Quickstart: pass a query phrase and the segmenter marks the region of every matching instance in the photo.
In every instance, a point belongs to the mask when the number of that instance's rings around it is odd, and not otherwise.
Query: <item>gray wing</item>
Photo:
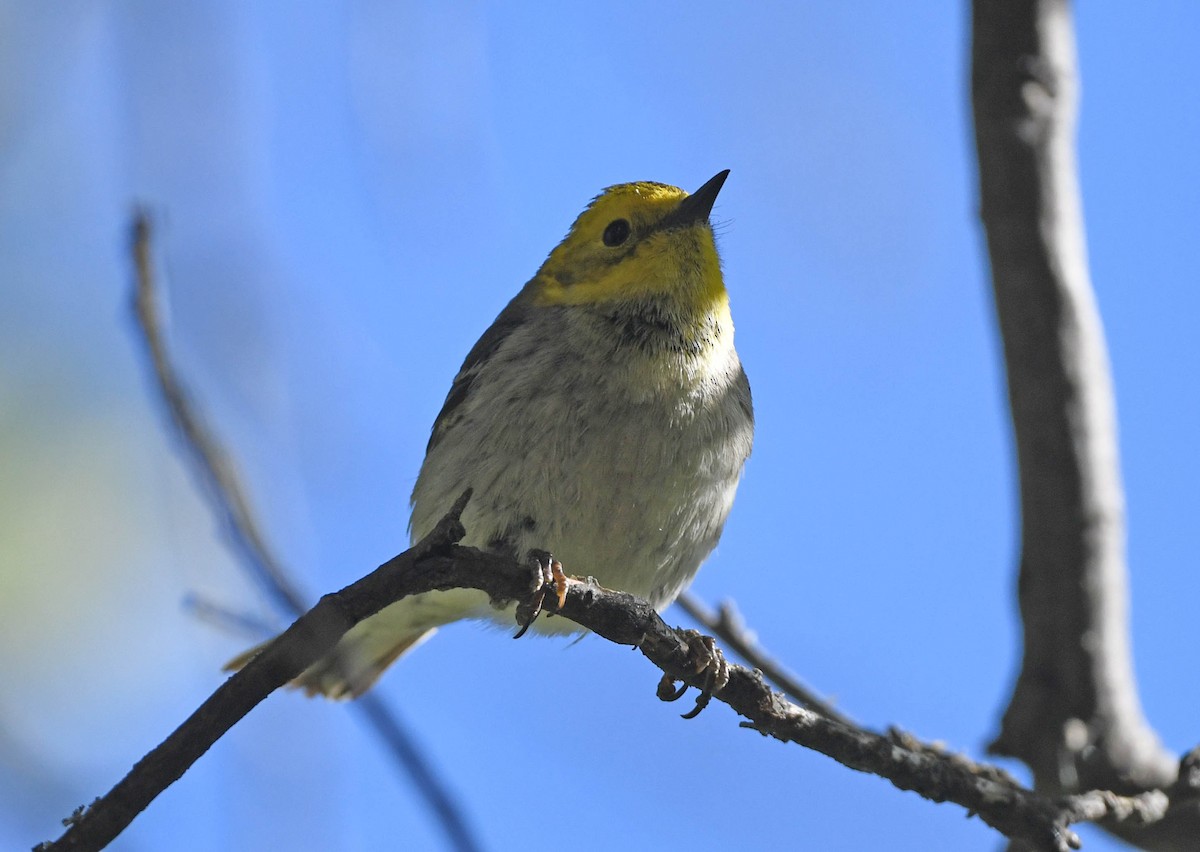
[[[739,363],[739,375],[735,381],[734,388],[736,399],[740,407],[746,416],[752,426],[754,423],[754,417],[751,387],[746,373],[743,367]]]
[[[455,412],[468,397],[480,368],[500,347],[512,332],[522,324],[529,309],[519,295],[511,301],[472,347],[454,380],[440,412],[434,422],[426,452],[431,451],[455,421]]]

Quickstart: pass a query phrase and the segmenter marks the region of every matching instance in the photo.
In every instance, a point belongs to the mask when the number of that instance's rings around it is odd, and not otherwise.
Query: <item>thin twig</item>
[[[758,643],[754,634],[746,628],[744,621],[732,602],[723,600],[715,613],[692,592],[685,592],[675,601],[688,615],[708,632],[725,642],[733,652],[762,673],[765,679],[799,704],[848,725],[854,724],[852,719],[839,711],[828,701],[814,692],[784,665],[767,653]]]
[[[436,590],[471,588],[485,592],[496,603],[528,600],[530,593],[530,567],[509,557],[456,545],[466,533],[459,520],[469,491],[426,539],[347,588],[327,595],[223,685],[182,725],[136,765],[109,793],[70,819],[64,836],[41,847],[42,852],[100,849],[113,840],[163,790],[181,776],[209,747],[263,699],[333,648],[348,628],[404,597]],[[1166,795],[1157,793],[1131,798],[1101,792],[1051,799],[1022,787],[1001,770],[948,753],[895,730],[882,735],[842,723],[792,703],[768,686],[759,672],[731,664],[715,697],[747,719],[744,725],[776,739],[817,750],[854,769],[876,774],[936,802],[955,802],[1008,837],[1022,840],[1034,849],[1060,852],[1079,847],[1079,839],[1067,826],[1081,820],[1152,822],[1166,809]],[[562,606],[552,594],[542,605],[616,644],[635,646],[669,678],[702,690],[712,685],[712,671],[697,665],[695,633],[668,627],[648,603],[625,593],[602,589],[590,581],[570,577]]]
[[[225,632],[242,638],[247,644],[264,641],[276,632],[263,618],[247,612],[237,611],[204,597],[193,594],[185,595],[183,603],[185,609],[197,618]]]
[[[201,480],[212,507],[221,517],[232,545],[254,578],[280,609],[293,617],[307,610],[305,598],[268,547],[234,463],[212,429],[206,424],[174,368],[166,347],[161,299],[153,256],[151,220],[144,209],[136,209],[132,226],[132,250],[135,267],[134,309],[141,340],[145,345],[155,372],[156,384],[174,427],[178,429],[185,453],[192,462],[192,470]]]
[[[138,208],[134,215],[131,246],[136,274],[134,304],[138,327],[155,373],[156,385],[195,474],[202,482],[211,507],[223,520],[226,531],[240,562],[280,610],[291,619],[299,618],[308,608],[306,599],[268,544],[234,462],[211,427],[206,424],[173,365],[164,339],[160,292],[154,263],[151,221],[146,211]],[[452,848],[465,852],[475,852],[481,848],[470,829],[461,805],[456,801],[411,732],[387,703],[377,696],[369,696],[351,705],[367,722],[435,815]]]

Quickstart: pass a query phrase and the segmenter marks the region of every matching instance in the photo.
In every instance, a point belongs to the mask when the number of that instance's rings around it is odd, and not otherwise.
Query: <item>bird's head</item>
[[[665,300],[681,307],[698,310],[726,309],[727,300],[709,216],[714,202],[729,172],[725,169],[692,194],[674,186],[651,182],[625,183],[607,188],[581,213],[562,242],[551,253],[528,288],[528,294],[535,305],[602,305],[608,303]]]

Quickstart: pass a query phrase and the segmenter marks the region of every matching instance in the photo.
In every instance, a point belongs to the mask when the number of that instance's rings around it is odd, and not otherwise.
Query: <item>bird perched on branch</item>
[[[666,608],[690,582],[720,536],[753,441],[751,390],[734,347],[732,320],[709,215],[729,171],[722,171],[691,195],[676,187],[648,181],[610,186],[587,207],[535,275],[499,315],[468,354],[437,417],[412,497],[411,536],[414,542],[425,536],[468,487],[474,493],[461,519],[467,533],[462,543],[537,561],[545,571],[565,569]],[[355,697],[368,689],[389,665],[444,624],[461,619],[488,619],[513,624],[513,611],[493,609],[484,593],[466,589],[432,592],[400,600],[354,626],[331,653],[301,674],[296,685],[335,698]],[[536,618],[527,626],[540,633],[574,633],[582,628],[565,618]],[[229,664],[240,668],[256,648]]]

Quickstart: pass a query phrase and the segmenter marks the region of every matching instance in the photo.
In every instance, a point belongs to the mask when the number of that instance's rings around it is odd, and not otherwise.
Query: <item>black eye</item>
[[[602,239],[605,245],[611,247],[615,247],[620,245],[626,241],[630,235],[631,229],[630,223],[625,219],[618,219],[613,221],[608,225],[603,233]]]

